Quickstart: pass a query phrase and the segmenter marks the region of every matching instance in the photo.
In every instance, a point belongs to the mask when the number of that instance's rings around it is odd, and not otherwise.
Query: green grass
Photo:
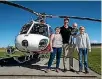
[[[19,57],[24,55],[25,54],[19,51],[14,52],[16,53],[11,54],[7,54],[5,49],[1,49],[0,47],[0,58],[7,58],[17,56]]]
[[[96,73],[101,74],[101,48],[92,48],[92,50],[89,54],[88,52],[88,60],[89,68],[96,72]],[[76,52],[74,52],[73,55],[77,60],[78,58],[78,53]]]

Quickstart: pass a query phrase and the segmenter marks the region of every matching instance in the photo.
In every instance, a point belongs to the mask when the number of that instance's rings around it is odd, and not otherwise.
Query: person
[[[76,27],[78,27],[77,23],[73,23],[72,28],[72,32],[71,33],[73,37],[74,38],[75,38],[78,32],[78,28]],[[74,45],[75,43],[74,42],[76,41],[73,41]]]
[[[56,54],[56,72],[60,72],[59,71],[60,57],[62,52],[62,38],[60,33],[60,29],[61,28],[57,27],[55,29],[55,34],[52,34],[51,36],[50,43],[51,47],[51,51],[50,58],[48,62],[48,66],[46,72],[49,72],[50,68],[55,57]]]
[[[40,24],[45,24],[45,22],[42,18],[40,21]]]
[[[80,32],[77,36],[76,39],[76,44],[77,50],[79,54],[79,72],[82,72],[83,65],[82,60],[83,58],[81,57],[84,57],[84,67],[85,73],[89,73],[88,68],[88,49],[90,53],[91,52],[91,48],[90,41],[89,37],[87,33],[85,33],[85,28],[82,26],[79,28]]]
[[[71,48],[72,51],[71,52],[73,53],[76,47],[76,42],[75,44],[76,40],[76,38],[78,31],[78,27],[77,29],[78,25],[77,23],[73,23],[72,28],[70,40],[70,46],[72,49]],[[73,61],[73,60],[72,59],[72,61]]]
[[[73,64],[72,51],[70,47],[70,40],[72,29],[73,28],[69,26],[69,18],[65,18],[64,20],[64,24],[60,29],[62,30],[60,32],[62,36],[63,44],[63,60],[64,72],[68,71],[67,70],[65,61],[67,58],[68,56],[69,58],[69,70],[73,72],[75,72],[75,70],[73,68]]]

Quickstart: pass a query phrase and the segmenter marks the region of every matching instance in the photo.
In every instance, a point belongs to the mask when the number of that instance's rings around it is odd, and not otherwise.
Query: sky
[[[88,17],[92,18],[101,19],[101,2],[99,1],[12,1],[15,3],[22,5],[31,9],[37,12],[41,13],[45,12],[46,14],[59,15],[75,16],[84,17]],[[24,10],[18,8],[3,4],[0,3],[0,36],[0,47],[7,47],[9,45],[14,45],[15,43],[15,37],[17,36],[21,29],[24,24],[31,21],[33,19],[31,18],[36,19],[36,16],[33,14]],[[86,29],[86,31],[88,34],[92,43],[101,43],[101,23],[99,22],[85,20],[71,19],[69,25],[72,26],[72,24],[76,22],[78,25],[78,29],[80,26],[84,26]],[[63,19],[59,18],[47,18],[46,21],[53,29],[58,26],[60,27],[63,26]]]

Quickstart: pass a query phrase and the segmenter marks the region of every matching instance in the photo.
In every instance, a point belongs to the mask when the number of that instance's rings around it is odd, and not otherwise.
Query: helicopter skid
[[[39,54],[37,53],[30,53],[32,52],[28,53],[28,51],[25,56],[21,58],[17,57],[13,57],[13,59],[19,63],[24,63],[33,59],[37,59],[36,60],[39,58]]]

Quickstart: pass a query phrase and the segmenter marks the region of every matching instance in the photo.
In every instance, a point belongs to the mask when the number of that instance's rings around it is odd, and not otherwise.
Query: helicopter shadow
[[[40,61],[40,58],[34,57],[28,61],[24,62],[25,63],[20,63],[13,59],[15,58],[11,57],[10,58],[6,58],[0,59],[0,65],[1,67],[5,66],[6,67],[19,66],[24,66],[22,65],[26,66],[27,64],[27,66],[33,64],[34,64]],[[24,56],[20,57],[18,58],[20,59],[24,59],[26,57]]]
[[[47,65],[42,65],[44,66],[40,65],[37,65],[36,63],[42,60],[41,59],[39,56],[39,58],[33,57],[34,58],[30,60],[23,63],[19,63],[15,60],[14,59],[13,57],[10,58],[0,59],[0,66],[3,67],[12,67],[16,66],[23,67],[31,69],[36,69],[37,70],[44,71],[44,73],[47,68]],[[55,67],[51,67],[52,71],[55,70]],[[24,57],[23,55],[22,57],[18,57],[21,59],[25,58]]]
[[[27,68],[34,69],[46,72],[46,69],[49,67],[44,65],[45,66],[38,65],[34,65],[30,64],[28,65],[22,65],[22,66]],[[55,71],[56,67],[51,67],[51,70],[54,71]]]

